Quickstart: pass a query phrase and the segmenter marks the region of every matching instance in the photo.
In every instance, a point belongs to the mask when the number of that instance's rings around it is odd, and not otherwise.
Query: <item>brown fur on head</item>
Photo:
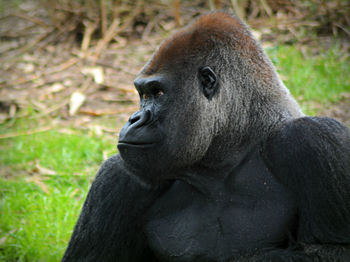
[[[260,54],[260,47],[252,37],[247,27],[236,17],[223,12],[216,12],[201,16],[192,24],[176,33],[171,37],[164,41],[148,65],[144,73],[149,75],[163,70],[177,63],[182,63],[189,59],[200,54],[204,55],[213,49],[219,44],[228,45],[241,56],[251,60],[260,65],[265,63]],[[261,67],[266,69],[266,65]]]

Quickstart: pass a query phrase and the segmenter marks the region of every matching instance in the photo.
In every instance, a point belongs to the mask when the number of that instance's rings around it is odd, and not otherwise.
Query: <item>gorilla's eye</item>
[[[158,90],[159,89],[155,90],[152,90],[152,93],[150,94],[143,93],[142,96],[143,99],[146,100],[150,98],[151,97],[158,98],[163,95],[164,95],[164,92],[162,90]]]
[[[152,87],[150,90],[151,93],[154,98],[158,98],[164,94],[163,90],[158,87]]]
[[[158,90],[156,94],[154,95],[157,97],[159,97],[163,95],[165,93],[161,90]]]

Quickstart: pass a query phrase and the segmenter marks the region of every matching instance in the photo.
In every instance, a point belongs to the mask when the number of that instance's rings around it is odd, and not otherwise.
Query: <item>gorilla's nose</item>
[[[150,144],[155,142],[157,137],[155,137],[154,133],[154,129],[152,129],[150,125],[152,122],[152,114],[150,110],[146,109],[141,111],[136,112],[130,117],[128,121],[121,130],[119,136],[119,142],[118,149],[119,145],[124,146],[127,144],[138,145]]]
[[[134,128],[138,128],[143,126],[147,124],[151,121],[151,114],[150,110],[143,110],[145,111],[140,111],[136,112],[130,117],[128,121],[130,126],[130,127]]]

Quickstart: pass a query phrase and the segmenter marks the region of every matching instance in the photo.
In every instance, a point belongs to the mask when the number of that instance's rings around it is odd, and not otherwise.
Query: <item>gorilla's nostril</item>
[[[151,114],[150,110],[144,110],[146,111],[141,111],[137,112],[131,116],[129,120],[130,124],[131,125],[135,128],[140,127],[144,125],[145,125],[150,122],[151,118]]]
[[[129,119],[130,125],[131,125],[140,120],[141,117],[140,114],[133,114]]]

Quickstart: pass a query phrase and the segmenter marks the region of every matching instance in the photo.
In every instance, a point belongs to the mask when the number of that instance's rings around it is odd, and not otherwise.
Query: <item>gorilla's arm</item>
[[[145,243],[143,235],[139,226],[141,222],[141,217],[145,211],[159,195],[159,190],[150,188],[150,186],[142,185],[129,176],[119,155],[116,155],[104,162],[97,175],[95,180],[92,185],[85,202],[79,219],[76,225],[68,247],[62,261],[147,261],[152,261],[151,255]]]
[[[299,209],[298,230],[296,237],[297,243],[312,244],[327,244],[339,246],[350,243],[350,133],[349,129],[337,121],[329,118],[305,117],[288,122],[268,139],[263,153],[267,165],[280,182],[290,188],[295,195]],[[308,249],[312,250],[323,253],[323,251],[316,247]],[[350,259],[349,252],[345,257]]]

